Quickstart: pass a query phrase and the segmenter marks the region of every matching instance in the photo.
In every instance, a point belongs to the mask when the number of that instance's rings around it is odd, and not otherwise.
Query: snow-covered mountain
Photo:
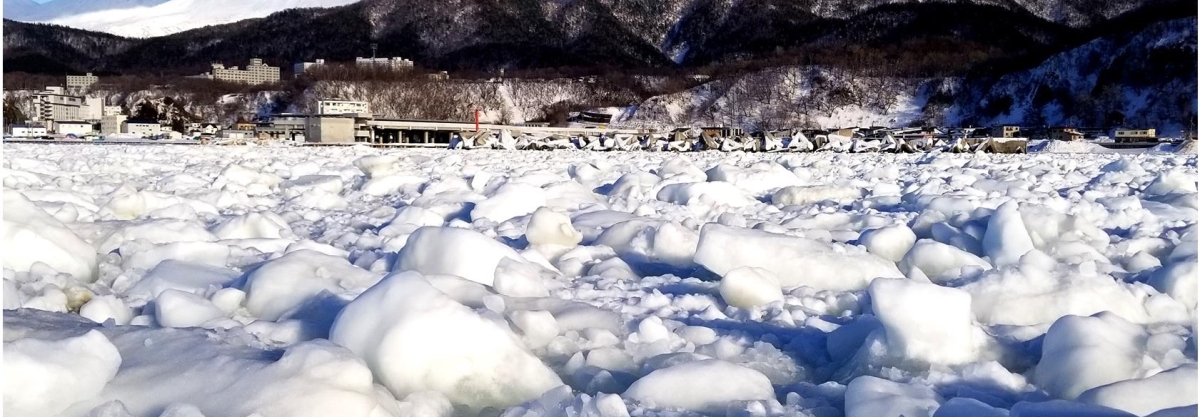
[[[353,3],[359,0],[57,0],[42,4],[27,0],[4,0],[4,18],[18,21],[56,24],[70,27],[103,32],[129,37],[151,37],[165,35],[206,26],[230,23],[246,19],[263,17],[279,11],[296,8],[331,7]]]

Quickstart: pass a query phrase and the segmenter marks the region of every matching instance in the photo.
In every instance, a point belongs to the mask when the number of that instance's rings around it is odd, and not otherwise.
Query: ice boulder
[[[997,208],[990,218],[982,241],[984,252],[991,260],[992,264],[997,267],[1016,264],[1022,256],[1035,248],[1021,216],[1018,204],[1014,201],[1009,201]]]
[[[1146,378],[1120,381],[1090,389],[1082,393],[1076,400],[1080,402],[1104,406],[1129,412],[1138,415],[1147,415],[1160,410],[1197,404],[1197,381],[1200,377],[1197,372],[1197,366],[1193,362]]]
[[[775,394],[769,379],[760,372],[725,361],[710,359],[683,363],[656,370],[637,380],[621,396],[655,408],[675,408],[707,413],[724,413],[728,406],[747,401],[774,400]]]
[[[834,201],[840,203],[846,203],[863,198],[863,189],[842,186],[828,185],[813,185],[811,186],[790,186],[777,190],[771,197],[772,203],[777,206],[803,206],[824,201]]]
[[[196,327],[212,320],[224,317],[226,313],[206,299],[191,293],[174,290],[166,290],[156,298],[154,311],[156,320],[160,326],[172,328]]]
[[[536,398],[544,392],[562,384],[558,376],[525,348],[507,326],[484,318],[440,292],[417,272],[398,272],[388,276],[347,305],[336,318],[331,331],[330,340],[349,349],[366,361],[376,379],[398,398],[422,391],[436,391],[454,403],[477,412],[486,407],[503,408]]]
[[[1179,170],[1172,170],[1159,175],[1147,185],[1142,194],[1148,196],[1158,196],[1174,194],[1197,193],[1197,182],[1195,176],[1190,176]]]
[[[133,312],[117,297],[110,295],[105,295],[92,298],[80,308],[79,314],[83,317],[98,323],[103,323],[111,318],[114,324],[119,325],[124,325],[128,324],[132,318]]]
[[[1101,406],[1062,400],[1041,401],[1043,402],[1022,401],[1014,404],[1009,413],[1008,417],[1135,417],[1134,415],[1123,411]]]
[[[536,210],[531,218],[526,230],[526,237],[530,245],[555,245],[571,247],[578,245],[582,240],[582,234],[573,227],[568,216],[543,207]]]
[[[69,274],[81,282],[91,282],[96,279],[97,255],[95,247],[83,240],[62,223],[55,219],[18,192],[3,192],[3,266],[19,272],[29,271],[35,263],[42,263],[51,267],[60,272]]]
[[[295,237],[287,221],[277,214],[269,212],[255,212],[231,218],[212,229],[213,234],[222,239],[290,238]]]
[[[1147,336],[1142,328],[1111,313],[1103,312],[1090,317],[1069,315],[1058,319],[1049,329],[1042,344],[1042,356],[1035,369],[1034,382],[1054,397],[1069,400],[1073,400],[1086,390],[1113,383],[1139,377],[1143,371],[1143,360]]]
[[[546,205],[546,192],[542,189],[531,185],[516,183],[510,183],[502,186],[485,200],[477,203],[471,211],[471,221],[486,219],[500,223],[516,217],[527,215]]]
[[[892,262],[866,252],[860,248],[749,229],[725,226],[715,223],[703,225],[695,258],[696,263],[719,275],[724,276],[734,269],[742,267],[758,267],[773,273],[784,288],[806,286],[817,289],[841,291],[862,290],[874,278],[902,278],[903,276]]]
[[[81,335],[55,340],[43,340],[35,338],[26,338],[4,343],[3,348],[4,377],[9,383],[4,384],[4,416],[45,416],[58,415],[77,402],[95,397],[116,374],[122,362],[120,351],[102,334],[94,329]]]
[[[346,259],[308,250],[300,250],[266,262],[247,272],[243,289],[246,293],[245,308],[257,317],[267,320],[276,320],[314,296],[324,291],[336,294],[357,294],[377,282],[380,276],[351,264]]]
[[[526,261],[523,257],[511,248],[480,233],[465,229],[445,227],[421,227],[408,237],[408,242],[400,252],[393,267],[393,271],[415,271],[425,274],[437,274],[456,275],[489,286],[493,285],[497,267],[504,258],[520,261]]]
[[[167,289],[172,289],[199,294],[204,294],[214,288],[221,288],[235,279],[239,274],[235,271],[230,269],[170,259],[161,262],[143,276],[141,280],[137,281],[124,292],[127,297],[134,300],[147,301],[151,300]],[[124,285],[113,284],[115,290],[123,289]]]
[[[690,160],[681,156],[676,157],[663,162],[659,169],[654,172],[661,178],[665,179],[670,178],[675,178],[682,181],[693,182],[703,181],[707,180],[706,174]]]
[[[138,240],[143,240],[156,244],[163,244],[177,242],[213,242],[219,239],[195,221],[157,220],[123,226],[107,235],[97,247],[100,253],[108,253],[119,248],[123,243]]]
[[[914,268],[918,269],[933,282],[942,283],[959,278],[964,267],[978,268],[984,270],[992,269],[991,265],[982,258],[953,246],[929,239],[921,239],[901,258],[899,266],[901,270],[908,271]]]
[[[770,271],[755,267],[743,267],[733,269],[722,277],[719,286],[719,292],[723,300],[729,305],[741,308],[761,307],[776,301],[782,301],[783,297],[778,279]]]
[[[899,262],[912,247],[917,240],[915,233],[905,225],[892,225],[881,228],[865,230],[860,236],[859,242],[871,253],[893,262]]]
[[[1196,260],[1192,258],[1172,263],[1153,272],[1148,284],[1163,293],[1169,295],[1176,300],[1182,303],[1190,309],[1195,310],[1197,306],[1198,276]]]
[[[926,363],[947,364],[960,364],[974,361],[982,334],[973,324],[971,306],[971,296],[962,290],[904,279],[875,279],[868,287],[873,311],[883,325],[889,350],[906,358]]]
[[[680,205],[691,205],[695,204],[710,206],[722,205],[732,207],[744,207],[754,204],[754,200],[744,191],[731,183],[725,182],[694,182],[692,183],[671,184],[662,187],[656,195],[658,200]]]
[[[922,385],[899,383],[871,376],[861,376],[852,380],[848,385],[845,392],[845,417],[931,417],[941,402],[941,398],[932,388]]]

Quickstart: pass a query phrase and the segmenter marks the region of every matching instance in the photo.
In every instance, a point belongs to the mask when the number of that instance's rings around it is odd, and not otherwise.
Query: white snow
[[[29,369],[21,385],[6,384],[5,412],[23,415],[247,415],[450,416],[454,415],[640,417],[655,415],[826,416],[932,415],[945,416],[1042,415],[1195,415],[1196,156],[1174,153],[899,154],[519,151],[346,148],[11,144],[5,146],[4,328],[6,372]]]

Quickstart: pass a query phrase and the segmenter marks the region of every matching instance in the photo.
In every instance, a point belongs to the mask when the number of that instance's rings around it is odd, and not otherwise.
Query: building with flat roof
[[[1157,140],[1156,129],[1152,128],[1147,129],[1116,129],[1114,132],[1114,140],[1119,143],[1128,142],[1152,142]]]
[[[336,143],[351,143],[355,141],[355,120],[353,117],[341,116],[313,116],[306,119],[304,137],[307,142]]]
[[[89,72],[84,75],[66,75],[66,87],[71,88],[86,88],[98,83],[98,77]]]
[[[127,117],[125,115],[117,114],[112,115],[106,115],[101,118],[101,134],[106,135],[118,134],[123,132],[123,125]]]
[[[315,62],[303,62],[297,63],[293,65],[293,69],[294,77],[298,77],[302,74],[306,73],[309,69],[325,65],[325,59],[316,59]]]
[[[94,126],[92,123],[84,121],[54,121],[54,133],[61,135],[69,135],[82,136],[90,134],[94,132]]]
[[[362,101],[336,100],[320,100],[318,103],[318,114],[325,115],[339,115],[346,114],[363,115],[370,116],[370,112],[369,103]]]
[[[32,100],[33,112],[29,116],[29,120],[41,122],[59,120],[81,120],[85,98],[67,94],[62,87],[52,86],[34,95]]]
[[[129,119],[124,122],[122,129],[122,133],[131,134],[143,137],[149,137],[158,135],[162,133],[162,129],[161,125],[157,120],[147,119]]]
[[[413,61],[398,57],[388,58],[370,58],[356,57],[355,65],[358,67],[376,67],[394,70],[405,70],[413,68],[414,64]]]
[[[35,138],[44,137],[49,135],[45,126],[26,124],[10,125],[10,135],[17,138]]]
[[[196,77],[224,81],[256,85],[261,84],[277,82],[280,80],[280,68],[267,65],[259,58],[253,58],[244,69],[240,69],[236,66],[227,68],[222,63],[212,63],[212,70],[208,73]]]
[[[123,109],[119,106],[103,106],[102,114],[101,116],[119,115],[123,113]]]

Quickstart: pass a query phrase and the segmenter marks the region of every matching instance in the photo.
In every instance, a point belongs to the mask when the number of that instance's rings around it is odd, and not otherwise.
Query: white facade
[[[100,97],[85,97],[85,104],[81,110],[83,114],[81,114],[81,119],[87,121],[100,121],[104,113],[104,99]]]
[[[377,66],[396,70],[411,69],[414,65],[413,61],[398,57],[388,58],[370,58],[356,57],[356,66],[361,67]]]
[[[367,102],[359,101],[333,100],[322,100],[318,102],[318,114],[328,115],[351,114],[370,114],[369,104]]]
[[[293,68],[294,76],[298,77],[302,74],[308,71],[308,69],[324,65],[326,61],[323,59],[318,59],[314,62],[303,62],[294,64]]]
[[[237,67],[226,68],[223,64],[217,63],[212,64],[212,71],[198,77],[231,82],[250,84],[260,84],[278,82],[280,78],[280,68],[267,65],[259,58],[253,58],[244,70]]]
[[[80,120],[83,114],[84,98],[66,94],[62,87],[49,87],[44,91],[33,95],[33,113],[28,117],[32,121],[75,120]]]
[[[61,135],[74,135],[80,137],[93,133],[93,125],[87,122],[73,121],[56,121],[54,124],[55,133]]]
[[[98,77],[89,72],[85,75],[66,75],[66,86],[69,88],[86,88],[98,82]]]
[[[123,126],[122,133],[137,135],[143,137],[149,137],[158,135],[162,133],[162,128],[160,124],[156,122],[148,122],[136,121],[134,122],[126,121]]]
[[[122,107],[118,106],[103,106],[102,116],[119,115],[123,113]]]
[[[104,135],[118,134],[123,132],[123,125],[126,119],[126,115],[116,114],[114,115],[106,115],[102,117],[101,124],[101,133]]]
[[[34,138],[46,136],[48,133],[46,128],[42,126],[23,125],[11,126],[11,136],[19,138]]]

